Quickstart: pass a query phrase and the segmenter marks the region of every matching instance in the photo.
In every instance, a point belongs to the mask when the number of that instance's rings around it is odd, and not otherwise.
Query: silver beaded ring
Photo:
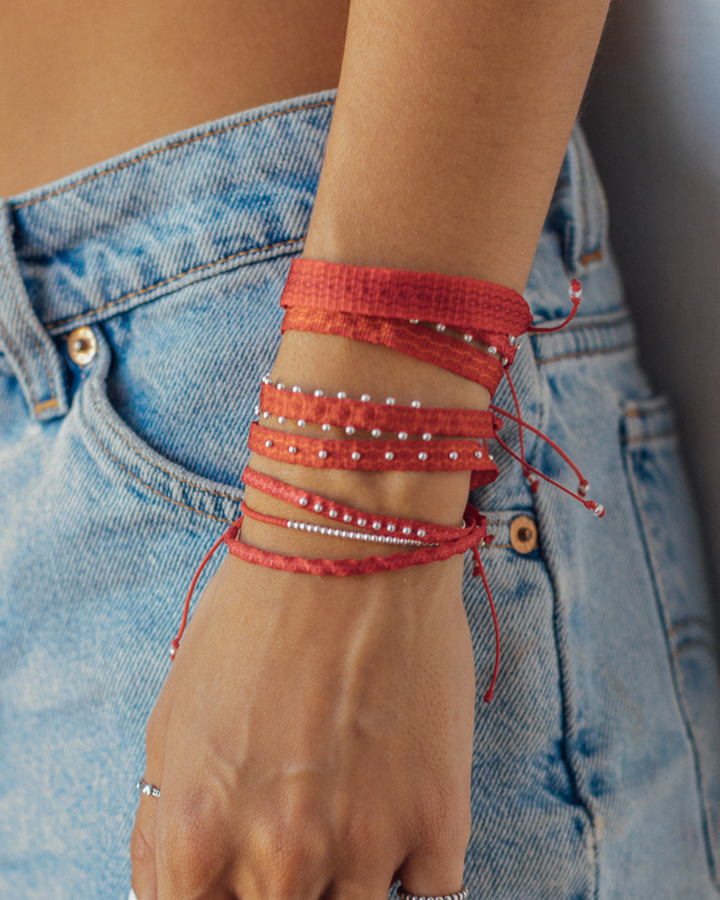
[[[463,883],[459,892],[446,895],[417,895],[407,891],[400,885],[397,890],[397,892],[401,900],[468,900],[469,892]]]
[[[136,783],[136,788],[146,795],[158,798],[160,797],[160,789],[157,788],[141,779]]]

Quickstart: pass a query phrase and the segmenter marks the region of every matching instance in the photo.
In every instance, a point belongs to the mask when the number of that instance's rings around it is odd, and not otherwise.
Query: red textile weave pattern
[[[294,306],[407,320],[413,318],[441,323],[463,330],[488,330],[517,336],[527,331],[532,324],[533,316],[529,306],[520,293],[507,287],[469,277],[369,266],[355,266],[310,259],[296,258],[292,261],[281,299],[282,307]]]
[[[484,386],[493,396],[503,375],[503,367],[498,359],[442,333],[433,332],[401,320],[389,320],[378,317],[300,308],[287,309],[283,318],[281,333],[291,330],[337,335],[385,346],[417,359],[432,363]],[[500,352],[512,362],[515,351],[504,336],[502,341],[498,338],[497,345]]]
[[[405,441],[374,441],[336,440],[311,437],[268,429],[253,421],[250,427],[248,447],[262,456],[283,462],[316,468],[351,469],[366,471],[388,470],[397,471],[462,471],[475,470],[483,480],[478,483],[485,484],[495,480],[498,473],[496,465],[489,457],[487,446],[474,441],[460,439],[436,441],[409,440]],[[327,453],[325,457],[318,456],[320,452]],[[419,458],[421,453],[426,454],[426,458]]]
[[[260,393],[260,410],[290,419],[316,423],[327,423],[339,427],[370,431],[375,428],[391,432],[406,432],[409,436],[427,433],[480,439],[494,437],[493,412],[451,408],[415,407],[356,400],[348,398],[320,397],[287,389],[279,389],[271,384],[263,384]]]

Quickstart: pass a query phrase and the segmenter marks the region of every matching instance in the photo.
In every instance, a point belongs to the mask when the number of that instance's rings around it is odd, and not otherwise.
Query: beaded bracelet
[[[523,420],[509,370],[515,358],[519,336],[528,331],[557,331],[577,313],[582,288],[574,279],[570,291],[574,309],[563,323],[550,329],[533,326],[531,311],[522,296],[511,289],[473,278],[294,259],[280,301],[285,310],[282,330],[296,329],[343,336],[384,345],[445,368],[487,387],[492,397],[503,374],[508,380],[516,410],[516,416],[491,404],[491,412],[422,408],[419,400],[404,408],[388,397],[384,404],[374,403],[366,393],[356,401],[341,391],[328,398],[320,388],[308,395],[295,384],[291,390],[264,377],[256,415],[302,429],[309,423],[327,433],[340,427],[345,435],[338,440],[285,431],[252,422],[248,446],[260,455],[313,468],[340,468],[368,470],[471,470],[471,489],[498,476],[487,442],[492,437],[522,464],[524,474],[534,490],[540,477],[563,489],[600,517],[606,512],[600,504],[584,499],[589,484],[580,471],[553,441]],[[245,467],[242,478],[248,486],[336,522],[332,526],[267,514],[241,503],[241,516],[215,543],[196,571],[186,599],[182,622],[170,649],[173,659],[187,622],[190,600],[201,571],[220,544],[225,542],[231,554],[251,563],[288,571],[319,575],[355,575],[394,570],[444,559],[470,549],[475,559],[474,576],[482,576],[492,612],[496,649],[492,681],[483,698],[490,701],[499,669],[499,628],[495,608],[478,549],[491,543],[484,516],[468,502],[461,527],[453,528],[361,511]],[[239,540],[244,514],[271,525],[337,537],[406,547],[403,552],[357,559],[313,559],[263,551]],[[579,477],[577,495],[526,463],[522,429],[528,428],[555,448]],[[499,436],[503,415],[518,424],[520,452],[519,456]],[[449,328],[460,332],[460,341],[447,332]],[[474,341],[484,341],[486,348],[475,347]],[[358,430],[370,437],[354,437]]]

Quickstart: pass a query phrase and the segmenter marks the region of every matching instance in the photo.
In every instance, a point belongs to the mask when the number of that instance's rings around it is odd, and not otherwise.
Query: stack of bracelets
[[[292,262],[280,301],[285,310],[282,329],[343,336],[388,347],[446,369],[485,387],[492,398],[504,374],[507,378],[515,406],[515,415],[491,405],[488,411],[422,407],[418,400],[402,407],[391,396],[378,403],[367,394],[349,398],[343,390],[304,392],[300,386],[273,382],[269,374],[263,377],[256,420],[250,425],[249,448],[261,456],[306,467],[357,470],[471,471],[470,490],[494,481],[499,473],[487,443],[493,438],[522,465],[524,475],[534,492],[541,477],[578,499],[597,516],[605,515],[603,506],[586,498],[588,481],[560,448],[522,418],[510,371],[522,333],[558,330],[573,318],[580,301],[581,285],[573,279],[569,293],[574,307],[566,320],[554,328],[533,328],[530,308],[518,291],[469,277],[375,267],[354,266],[296,257]],[[475,560],[474,575],[483,577],[495,628],[495,665],[485,701],[492,699],[499,666],[499,628],[493,601],[478,549],[491,543],[484,516],[469,501],[459,528],[362,511],[256,471],[247,465],[242,474],[244,484],[297,508],[299,517],[287,518],[260,513],[242,502],[241,515],[216,542],[196,571],[187,595],[181,625],[169,652],[174,659],[187,622],[190,601],[201,571],[221,542],[227,544],[231,554],[250,563],[291,572],[337,576],[376,573],[434,562],[471,550]],[[305,558],[261,550],[239,540],[243,515],[274,525],[344,539],[398,546],[397,553],[353,559]],[[552,445],[574,471],[579,483],[577,494],[539,472],[525,460],[523,431],[526,427]],[[339,427],[346,435],[340,439],[308,436],[268,427],[270,417],[280,425],[292,421],[302,430],[310,422],[326,432]],[[519,456],[499,437],[504,416],[518,423]],[[301,518],[303,509],[327,520],[327,525],[312,524]]]

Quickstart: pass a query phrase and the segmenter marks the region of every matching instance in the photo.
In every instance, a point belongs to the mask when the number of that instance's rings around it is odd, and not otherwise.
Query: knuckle
[[[393,834],[392,826],[395,816],[384,816],[378,811],[372,814],[357,814],[352,817],[347,824],[343,838],[344,856],[355,862],[360,861],[369,862],[386,853],[388,846],[392,842]]]
[[[297,817],[288,818],[285,814],[282,819],[275,819],[258,825],[253,829],[254,847],[257,861],[261,867],[263,880],[268,888],[270,896],[277,899],[296,896],[301,888],[307,884],[322,863],[328,859],[329,842],[324,828],[306,816],[301,822]]]
[[[450,792],[437,790],[426,790],[419,804],[419,827],[421,842],[424,846],[436,848],[444,852],[451,853],[461,847],[463,852],[469,842],[472,823],[469,798],[467,803],[461,803],[457,797]]]
[[[181,884],[187,892],[199,891],[210,883],[218,868],[223,851],[219,819],[210,815],[206,804],[202,802],[190,803],[167,812],[161,828],[158,824],[157,847],[157,856],[166,877],[172,884]]]

